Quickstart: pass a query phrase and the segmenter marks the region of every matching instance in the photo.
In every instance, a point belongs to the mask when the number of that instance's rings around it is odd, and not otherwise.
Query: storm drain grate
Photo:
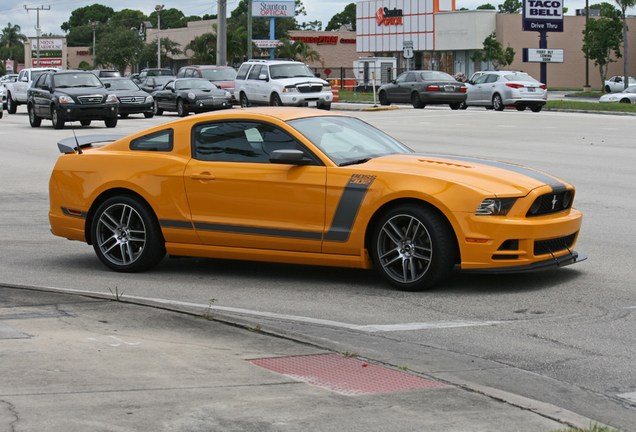
[[[248,360],[253,364],[277,373],[345,395],[358,395],[396,392],[409,390],[442,388],[447,386],[441,382],[424,378],[355,359],[337,354],[322,354],[316,355],[294,356]]]

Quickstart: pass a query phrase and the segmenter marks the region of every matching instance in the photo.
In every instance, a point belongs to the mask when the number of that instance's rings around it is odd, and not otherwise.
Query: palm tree
[[[18,25],[13,25],[9,22],[6,27],[2,31],[0,38],[0,46],[10,48],[18,46],[22,46],[28,39],[25,35],[21,33],[21,27]]]
[[[291,41],[287,39],[281,39],[281,44],[276,49],[276,56],[282,58],[288,58],[299,61],[306,62],[311,62],[316,61],[322,64],[323,62],[322,58],[318,52],[302,41]]]
[[[627,32],[628,30],[626,18],[626,9],[636,6],[636,0],[615,0],[621,10],[623,23],[623,33],[624,57],[624,86],[625,90],[629,84],[628,51],[628,45]]]
[[[197,37],[185,46],[185,51],[192,51],[193,53],[189,61],[193,64],[214,64],[216,57],[216,35],[212,33],[206,33]]]

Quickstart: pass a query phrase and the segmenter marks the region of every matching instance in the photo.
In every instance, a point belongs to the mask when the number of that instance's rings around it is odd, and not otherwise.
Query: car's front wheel
[[[379,101],[381,105],[385,106],[390,105],[390,103],[385,91],[381,91],[378,96],[379,96]]]
[[[7,94],[7,110],[9,114],[15,114],[17,111],[17,104],[12,98],[11,93]]]
[[[154,103],[154,114],[159,116],[163,114],[163,109],[159,108],[158,103],[156,100]]]
[[[104,120],[106,128],[115,128],[118,122],[118,118],[117,117],[113,117],[111,118],[107,118]]]
[[[152,118],[154,117],[154,113],[150,112],[146,112],[145,111],[144,116],[147,119]]]
[[[250,106],[249,100],[248,99],[245,93],[241,92],[239,99],[240,99],[240,105],[242,108],[246,108]]]
[[[497,94],[493,95],[492,102],[493,109],[497,111],[503,111],[505,107],[502,100],[501,95]]]
[[[160,227],[153,212],[148,205],[135,198],[125,195],[111,197],[103,202],[97,209],[92,220],[91,229],[91,237],[94,249],[99,259],[107,266],[116,271],[125,272],[136,272],[146,270],[159,263],[165,254],[165,244]]]
[[[65,124],[65,122],[59,115],[58,111],[53,107],[52,109],[51,107],[51,118],[54,129],[63,129]]]
[[[447,222],[435,210],[419,205],[407,204],[397,206],[383,214],[376,225],[372,236],[371,253],[374,265],[383,277],[394,286],[402,290],[414,291],[430,288],[443,282],[450,277],[456,261],[456,243],[452,230]]]
[[[40,127],[42,119],[35,114],[35,110],[33,105],[28,105],[28,110],[29,120],[31,127]]]
[[[277,93],[273,93],[270,99],[270,106],[284,106],[280,97]]]
[[[188,115],[188,110],[183,99],[179,99],[177,102],[177,113],[179,117],[184,117]]]
[[[418,93],[417,92],[413,92],[411,96],[411,102],[414,108],[419,109],[421,109],[425,107],[425,104],[422,102],[420,97]]]

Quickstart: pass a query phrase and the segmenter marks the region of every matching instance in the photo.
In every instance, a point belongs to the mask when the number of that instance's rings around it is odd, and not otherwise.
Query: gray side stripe
[[[448,159],[468,162],[472,162],[499,168],[504,169],[525,175],[538,181],[542,182],[551,186],[554,192],[558,192],[566,190],[566,186],[555,178],[546,174],[539,172],[520,166],[497,161],[475,158],[452,155],[422,154],[416,154],[419,156]]]
[[[169,228],[188,229],[193,229],[193,227],[192,223],[187,221],[171,220],[160,220],[160,225],[163,227]]]
[[[325,240],[330,241],[339,241],[343,242],[347,241],[356,218],[360,207],[369,188],[375,179],[375,176],[353,175],[344,190],[333,218],[332,224],[329,230],[325,235]]]
[[[322,236],[320,232],[316,232],[293,230],[285,230],[273,228],[254,227],[222,224],[218,224],[199,222],[195,222],[194,225],[196,229],[204,231],[213,231],[233,233],[281,237],[317,240],[321,240]]]

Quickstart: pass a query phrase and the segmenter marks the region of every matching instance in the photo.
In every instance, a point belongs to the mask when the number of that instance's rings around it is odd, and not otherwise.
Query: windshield
[[[277,79],[297,77],[314,77],[314,75],[308,67],[304,64],[281,64],[279,65],[274,65],[270,66],[270,74],[272,79]]]
[[[202,70],[202,74],[205,79],[212,81],[230,81],[235,80],[237,73],[234,69],[230,68],[225,69],[208,69]]]
[[[102,82],[92,73],[89,72],[85,73],[66,73],[53,75],[52,77],[55,87],[61,88],[70,87],[68,88],[79,87],[102,87]]]
[[[140,89],[137,84],[132,81],[128,79],[123,79],[113,80],[103,79],[102,81],[105,83],[110,83],[110,87],[109,90],[125,90],[136,91]]]
[[[151,70],[147,71],[147,76],[170,76],[174,75],[172,71],[169,69],[163,69],[159,70]]]
[[[179,80],[175,82],[175,89],[179,90],[196,89],[200,89],[207,90],[216,89],[217,87],[210,82],[204,79],[182,79],[184,80]]]
[[[336,164],[342,166],[357,163],[362,163],[373,158],[393,154],[413,153],[413,151],[393,138],[376,128],[356,118],[329,116],[320,116],[300,119],[289,121],[291,125],[306,137],[328,157]]]

